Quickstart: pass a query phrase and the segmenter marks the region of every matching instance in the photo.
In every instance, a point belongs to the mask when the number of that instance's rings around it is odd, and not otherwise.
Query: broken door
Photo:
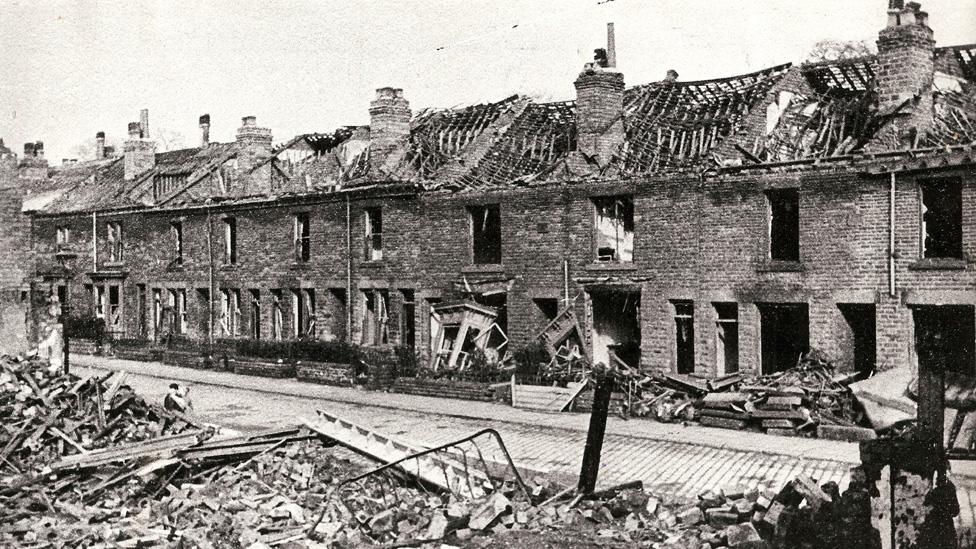
[[[795,367],[801,355],[809,351],[809,323],[808,306],[804,303],[757,303],[760,314],[761,335],[760,339],[761,351],[762,373],[769,374]]]
[[[623,361],[631,367],[638,367],[640,360],[640,292],[624,290],[591,290],[589,294],[591,303],[593,331],[592,336],[592,356],[593,364],[611,364],[610,354],[611,350]]]

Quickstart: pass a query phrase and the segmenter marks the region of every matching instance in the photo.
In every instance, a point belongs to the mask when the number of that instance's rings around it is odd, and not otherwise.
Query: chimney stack
[[[601,50],[597,50],[596,62],[587,63],[575,82],[577,94],[577,151],[587,157],[596,161],[598,165],[604,166],[617,154],[625,139],[623,116],[624,79],[622,73],[611,67],[602,67]]]
[[[141,137],[147,139],[150,137],[149,128],[149,120],[148,109],[142,109],[140,112],[140,119]]]
[[[105,134],[102,130],[96,133],[96,145],[95,158],[100,160],[105,158]]]
[[[201,130],[201,146],[206,148],[209,144],[210,120],[210,114],[202,114],[199,119],[199,126]]]
[[[880,31],[877,42],[878,50],[875,69],[879,113],[888,114],[901,107],[898,116],[881,131],[878,141],[883,149],[898,149],[915,147],[932,126],[934,115],[932,88],[935,68],[934,61],[935,42],[932,29],[927,26],[928,16],[917,2],[904,3],[900,0],[890,0],[886,28]]]
[[[271,155],[272,147],[272,133],[270,129],[256,126],[256,116],[244,116],[242,120],[242,126],[238,129],[236,140],[239,149],[238,156],[238,168],[243,172],[249,172],[259,163]]]
[[[607,52],[608,68],[616,68],[615,37],[614,22],[607,23]]]
[[[145,131],[143,124],[148,124],[148,112],[144,108],[141,112],[142,122],[132,122],[128,124],[128,138],[124,144],[124,180],[133,180],[148,171],[153,169],[155,165],[156,142],[144,137]]]
[[[25,178],[36,179],[46,178],[48,171],[48,164],[44,156],[44,145],[42,141],[36,141],[36,142],[24,144],[24,156],[20,163],[20,176]]]
[[[371,177],[380,178],[395,170],[406,151],[410,133],[410,122],[411,114],[409,103],[404,97],[402,88],[385,87],[376,89],[376,97],[370,104],[370,133],[369,156]]]

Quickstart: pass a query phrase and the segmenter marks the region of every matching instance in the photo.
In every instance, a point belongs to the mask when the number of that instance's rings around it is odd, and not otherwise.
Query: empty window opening
[[[123,235],[121,223],[116,222],[111,222],[107,224],[108,235],[109,261],[112,262],[123,262]]]
[[[178,266],[183,266],[183,225],[181,221],[176,221],[171,224],[171,229],[173,238],[174,250],[174,264]]]
[[[168,292],[168,306],[172,312],[170,319],[171,324],[170,329],[170,333],[183,335],[187,333],[187,315],[186,292],[182,289],[170,289]]]
[[[792,261],[799,261],[799,210],[798,191],[794,189],[779,189],[765,192],[768,205],[768,228],[769,258],[773,260]]]
[[[148,327],[147,316],[148,312],[147,293],[147,289],[145,284],[137,284],[137,313],[138,335],[139,337],[144,338],[148,336]]]
[[[310,260],[310,223],[309,214],[305,213],[300,213],[295,215],[294,223],[295,260],[299,262],[306,262]]]
[[[692,374],[695,369],[695,345],[694,322],[694,305],[692,301],[682,300],[672,301],[674,323],[675,323],[674,357],[677,373],[682,374]]]
[[[839,367],[867,375],[875,370],[876,356],[876,309],[874,304],[837,304],[846,324],[847,330],[842,336],[839,342],[843,352]]]
[[[961,185],[956,181],[929,181],[921,184],[921,222],[922,250],[924,258],[962,258],[962,204]]]
[[[284,320],[283,307],[283,294],[282,290],[271,290],[272,307],[271,311],[272,315],[271,320],[271,335],[272,339],[277,340],[283,339],[283,324]]]
[[[261,313],[260,290],[256,289],[251,289],[249,292],[249,299],[250,303],[249,312],[249,334],[250,338],[257,340],[261,339]]]
[[[559,312],[559,299],[555,298],[533,298],[533,302],[540,317],[544,324],[547,324],[556,318]]]
[[[56,228],[56,251],[60,252],[69,250],[70,245],[70,238],[71,240],[70,228],[65,226],[61,226]]]
[[[739,372],[738,314],[738,308],[736,303],[713,303],[716,315],[716,337],[715,341],[716,359],[716,371],[720,374],[727,374]]]
[[[600,363],[608,365],[612,363],[611,355],[614,355],[630,367],[637,368],[640,362],[640,293],[635,291],[595,290],[590,292],[593,328],[592,340],[594,364]]]
[[[593,199],[595,210],[595,239],[596,257],[597,261],[615,262],[633,262],[634,238],[634,215],[633,198],[629,196],[614,196]]]
[[[416,315],[415,292],[411,289],[402,289],[401,294],[401,344],[413,350],[416,344]]]
[[[364,209],[365,219],[365,243],[364,258],[368,261],[379,261],[383,259],[383,238],[382,211],[380,207]]]
[[[211,334],[211,300],[209,288],[198,288],[196,291],[196,309],[198,312],[198,329],[201,336],[209,338]]]
[[[499,205],[469,206],[468,208],[471,224],[471,229],[473,253],[473,263],[478,264],[501,264],[501,233],[500,210]]]
[[[236,337],[239,335],[241,315],[240,306],[240,289],[221,289],[220,327],[222,335],[226,337]]]
[[[919,371],[940,371],[968,376],[976,375],[976,314],[972,305],[953,305],[951,306],[913,306],[912,311],[915,329],[915,345]]]
[[[298,339],[314,338],[315,334],[315,295],[313,289],[294,289],[292,292],[292,331]]]
[[[237,241],[237,227],[236,218],[224,218],[224,260],[225,264],[232,265],[237,263],[238,254]]]
[[[153,336],[156,340],[163,336],[164,318],[164,309],[162,299],[162,290],[158,288],[154,288],[152,291],[153,306],[152,307],[152,318]]]
[[[96,285],[94,293],[94,315],[96,318],[103,319],[105,318],[105,287],[102,285]]]
[[[361,344],[366,345],[384,345],[389,343],[389,298],[387,290],[363,290],[363,310],[361,328]]]
[[[120,285],[108,285],[108,299],[106,325],[105,329],[109,332],[119,334],[123,333],[124,329],[122,311],[122,298]]]
[[[757,305],[760,315],[760,334],[762,374],[770,374],[796,367],[801,355],[809,352],[809,317],[807,304],[781,303],[763,303]]]

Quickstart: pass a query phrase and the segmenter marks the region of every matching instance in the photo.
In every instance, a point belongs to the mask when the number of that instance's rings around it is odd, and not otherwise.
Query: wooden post
[[[614,378],[609,375],[601,375],[596,382],[593,403],[578,485],[578,491],[582,494],[588,494],[594,491],[598,476],[603,442],[605,433],[610,401],[614,385]]]
[[[61,318],[60,318],[62,330],[62,342],[63,364],[63,371],[64,375],[68,375],[70,372],[69,358],[70,354],[70,349],[68,329],[69,306],[67,302],[61,305]]]

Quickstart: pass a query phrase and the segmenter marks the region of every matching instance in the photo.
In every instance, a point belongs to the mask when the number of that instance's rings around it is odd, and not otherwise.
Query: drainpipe
[[[97,212],[92,212],[92,268],[93,272],[97,272],[97,253],[98,249],[97,244]]]
[[[569,273],[568,260],[564,258],[563,265],[564,299],[564,308],[569,306],[570,302],[569,277]]]
[[[352,258],[351,235],[351,208],[349,195],[346,193],[346,248],[347,256],[346,273],[347,281],[346,332],[347,342],[352,342],[353,304],[354,303],[352,285]]]
[[[889,203],[889,256],[888,267],[889,297],[896,297],[895,262],[896,257],[895,242],[895,224],[896,176],[895,172],[890,172]]]
[[[213,343],[214,321],[214,309],[213,305],[214,299],[214,279],[213,248],[212,244],[213,236],[213,231],[211,219],[211,213],[212,209],[207,207],[207,224],[208,238],[207,242],[208,256],[208,274],[209,278],[208,305],[208,344],[212,349]]]

